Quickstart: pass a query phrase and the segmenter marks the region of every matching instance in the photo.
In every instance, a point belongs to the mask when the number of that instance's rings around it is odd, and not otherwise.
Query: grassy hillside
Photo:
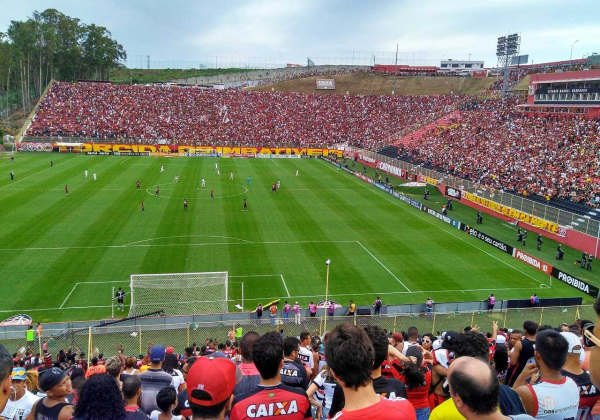
[[[531,76],[527,75],[521,81],[511,88],[512,91],[527,91],[530,81],[530,77]]]
[[[353,74],[345,74],[325,77],[336,79],[336,90],[329,91],[325,90],[316,91],[316,77],[311,77],[270,84],[256,87],[250,90],[270,91],[273,89],[277,91],[332,94],[344,94],[348,91],[351,95],[390,95],[394,84],[394,78],[390,75],[381,75],[357,73]],[[396,77],[395,84],[395,91],[397,95],[423,95],[450,94],[452,90],[456,93],[467,94],[474,94],[485,90],[494,82],[496,78],[472,78],[450,77],[427,77],[411,76],[409,77]]]
[[[155,82],[163,82],[172,81],[178,79],[193,77],[203,77],[223,74],[227,74],[245,72],[249,70],[235,68],[215,69],[189,69],[185,70],[179,69],[129,69],[123,68],[112,71],[109,80],[114,83],[121,84],[127,84],[132,83],[143,84]]]

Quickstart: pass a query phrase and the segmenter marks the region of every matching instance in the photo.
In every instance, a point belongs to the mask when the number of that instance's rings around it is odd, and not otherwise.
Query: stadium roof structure
[[[562,83],[597,80],[600,80],[600,70],[587,70],[583,71],[573,71],[557,73],[535,74],[530,75],[530,83],[531,85],[546,83]]]

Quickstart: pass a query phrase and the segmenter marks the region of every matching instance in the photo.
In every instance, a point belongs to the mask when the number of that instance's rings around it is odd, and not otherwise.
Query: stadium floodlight
[[[519,54],[521,38],[519,34],[515,33],[507,36],[498,37],[496,54],[498,58],[498,67],[502,67],[504,75],[503,76],[502,95],[504,95],[508,86],[508,81],[510,69],[509,67],[515,57]]]
[[[228,272],[202,272],[195,273],[140,274],[131,275],[130,285],[131,291],[131,300],[129,317],[158,310],[164,310],[165,315],[182,315],[216,313],[228,313]]]

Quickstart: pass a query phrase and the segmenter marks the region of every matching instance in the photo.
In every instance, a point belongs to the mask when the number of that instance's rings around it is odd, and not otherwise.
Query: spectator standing
[[[434,307],[435,303],[431,298],[432,297],[428,297],[425,303],[426,310],[427,314],[432,314],[433,312]]]
[[[301,308],[298,302],[296,301],[293,307],[294,316],[294,320],[295,324],[300,325],[301,323]]]
[[[175,416],[172,414],[173,410],[177,407],[177,394],[173,387],[168,386],[160,390],[156,397],[157,404],[158,410],[153,411],[150,416],[150,420],[186,420],[181,416]]]
[[[488,311],[493,311],[496,301],[496,299],[493,293],[488,297]]]
[[[387,418],[416,419],[415,412],[411,404],[404,398],[385,399],[376,394],[373,386],[371,377],[375,359],[375,351],[365,331],[359,327],[349,324],[341,324],[326,335],[325,346],[326,360],[333,376],[342,387],[346,402],[343,410],[337,414],[336,419],[368,419]]]
[[[309,305],[309,311],[310,317],[316,317],[317,310],[317,306],[312,300]]]
[[[337,383],[331,374],[328,368],[326,368],[319,373],[312,382],[307,391],[311,404],[317,408],[317,413],[316,420],[324,420],[329,418],[328,412],[329,413],[331,407],[334,391]]]
[[[90,378],[93,375],[97,374],[106,373],[106,369],[104,365],[100,365],[97,357],[93,357],[91,360],[91,365],[87,370],[85,374],[85,376],[86,380]]]
[[[72,420],[125,420],[125,411],[123,397],[117,384],[110,375],[96,374],[86,381],[81,390],[80,395],[74,410]]]
[[[122,382],[120,378],[122,369],[122,365],[120,361],[117,357],[111,357],[106,360],[106,373],[107,373],[114,378],[120,390],[122,386]]]
[[[147,420],[148,416],[139,408],[141,393],[141,380],[136,376],[132,375],[128,375],[123,381],[122,391],[125,402],[125,420]]]
[[[333,317],[335,313],[335,303],[333,301],[329,301],[328,308],[328,315],[331,317]]]
[[[377,296],[377,297],[373,304],[374,309],[374,313],[375,315],[379,315],[381,311],[382,306],[382,302],[379,296]]]
[[[263,314],[263,308],[261,303],[260,302],[255,310],[256,315],[259,323],[260,323],[261,318]]]
[[[10,397],[4,409],[0,414],[0,418],[11,420],[15,419],[19,420],[27,418],[33,406],[40,398],[36,396],[27,389],[27,382],[26,371],[24,367],[18,367],[12,369],[12,378],[11,387],[14,391],[10,393]]]
[[[191,416],[191,412],[190,405],[188,399],[187,380],[190,371],[195,362],[199,359],[195,357],[189,357],[184,363],[181,370],[183,376],[186,381],[186,385],[181,388],[185,388],[179,392],[177,396],[177,405],[173,412],[174,415],[179,415],[183,416],[187,418]]]
[[[286,323],[288,322],[291,309],[291,305],[289,305],[288,301],[285,301],[283,313],[284,323]]]
[[[57,367],[53,367],[44,371],[39,378],[39,383],[40,389],[46,393],[46,397],[37,401],[26,420],[69,420],[73,414],[73,406],[65,401],[65,398],[73,392],[71,381],[67,372]]]
[[[230,414],[230,420],[239,420],[260,417],[264,419],[275,419],[281,416],[291,420],[300,420],[311,417],[310,403],[305,391],[282,384],[280,370],[283,365],[283,340],[277,332],[269,332],[262,336],[254,343],[253,350],[254,361],[261,377],[259,387],[255,390],[235,397]]]
[[[512,387],[527,363],[533,359],[538,325],[532,321],[525,321],[523,325],[523,329],[525,333],[525,337],[520,341],[515,342],[513,349],[510,355],[510,364],[507,373],[506,384]]]
[[[121,378],[120,379],[123,383],[127,376],[132,376],[137,375],[141,372],[137,369],[136,364],[136,358],[134,357],[127,357],[125,364],[125,368],[121,374]]]
[[[522,371],[513,386],[521,398],[528,414],[537,418],[557,420],[576,418],[579,402],[579,390],[573,379],[561,375],[561,370],[566,361],[569,347],[567,340],[559,333],[553,330],[545,330],[537,334],[535,342],[535,363],[528,363]],[[539,375],[539,381],[532,381],[533,386],[525,381],[535,375]]]
[[[278,308],[276,304],[274,303],[270,306],[269,310],[270,314],[271,322],[272,325],[276,325],[277,324],[276,319]]]
[[[300,351],[300,341],[295,337],[287,337],[283,340],[284,356],[284,363],[280,371],[281,375],[281,381],[286,385],[293,387],[300,388],[306,391],[309,384],[309,380],[306,369],[303,365],[295,361]]]
[[[309,376],[312,376],[312,371],[315,367],[315,363],[311,346],[311,337],[309,332],[303,331],[300,335],[300,350],[298,356],[301,361],[306,367],[310,369]]]
[[[187,378],[188,384],[187,396],[192,414],[191,420],[223,420],[230,411],[233,400],[233,391],[236,386],[236,368],[234,363],[222,358],[210,358],[202,357],[191,368]]]
[[[466,356],[456,360],[450,367],[449,378],[449,388],[453,402],[461,416],[468,420],[497,420],[514,419],[525,420],[534,418],[527,415],[504,416],[499,409],[500,385],[497,378],[489,364],[480,359]]]
[[[600,388],[600,346],[597,345],[592,348],[590,355],[589,364],[589,371],[592,382],[596,387],[596,388]],[[594,331],[593,329],[593,334],[597,340],[600,339],[600,298],[598,298],[593,306],[598,317],[596,321]]]
[[[185,381],[182,373],[179,369],[179,362],[176,355],[172,352],[174,348],[170,347],[165,351],[171,351],[170,353],[166,353],[164,361],[162,365],[162,370],[172,376],[172,386],[176,391],[180,391],[180,387]],[[222,353],[221,353],[222,357],[226,356]]]
[[[255,342],[260,338],[259,334],[253,331],[250,331],[241,338],[239,345],[239,350],[242,359],[238,367],[242,375],[241,381],[235,386],[234,395],[238,395],[253,391],[256,389],[260,381],[260,375],[253,361],[253,347]]]
[[[165,348],[159,345],[152,347],[150,354],[150,367],[145,371],[138,375],[141,381],[142,387],[141,408],[148,415],[158,408],[156,401],[156,397],[159,391],[165,387],[172,386],[173,381],[173,377],[162,370],[162,365],[165,358]]]
[[[348,308],[347,316],[354,316],[356,313],[356,304],[352,301],[354,300],[350,300],[349,305],[349,310]]]

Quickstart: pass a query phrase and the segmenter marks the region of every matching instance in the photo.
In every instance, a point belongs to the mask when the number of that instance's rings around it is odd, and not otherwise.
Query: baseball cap
[[[398,342],[403,342],[403,335],[399,333],[393,333],[392,335],[392,339]]]
[[[26,372],[25,368],[21,367],[16,367],[18,368],[13,368],[11,378],[13,380],[26,380]]]
[[[187,382],[187,388],[188,400],[192,403],[203,406],[213,406],[222,402],[231,396],[237,383],[236,366],[232,361],[223,358],[205,357],[200,357],[193,365],[188,374]],[[207,394],[206,399],[193,398],[192,393],[196,390],[200,390]]]
[[[432,347],[434,351],[440,349],[442,346],[442,341],[438,339],[437,339],[432,343]]]
[[[451,330],[443,334],[442,333],[443,337],[442,347],[446,349],[451,349],[454,344],[457,340],[459,336],[459,333],[455,331]]]
[[[498,344],[502,344],[506,343],[506,337],[503,335],[497,335],[496,342]]]
[[[569,332],[561,332],[560,334],[566,339],[569,345],[568,352],[570,354],[581,354],[583,350],[582,349],[582,345],[580,340],[578,336],[573,333]]]
[[[53,388],[53,387],[61,382],[68,373],[57,367],[52,368],[44,371],[39,378],[39,386],[42,391],[47,392]]]
[[[162,362],[164,360],[165,356],[165,349],[163,346],[157,345],[151,349],[150,358],[151,362],[156,363]]]
[[[174,354],[174,348],[172,347],[167,347],[165,351],[167,355],[168,354]]]

